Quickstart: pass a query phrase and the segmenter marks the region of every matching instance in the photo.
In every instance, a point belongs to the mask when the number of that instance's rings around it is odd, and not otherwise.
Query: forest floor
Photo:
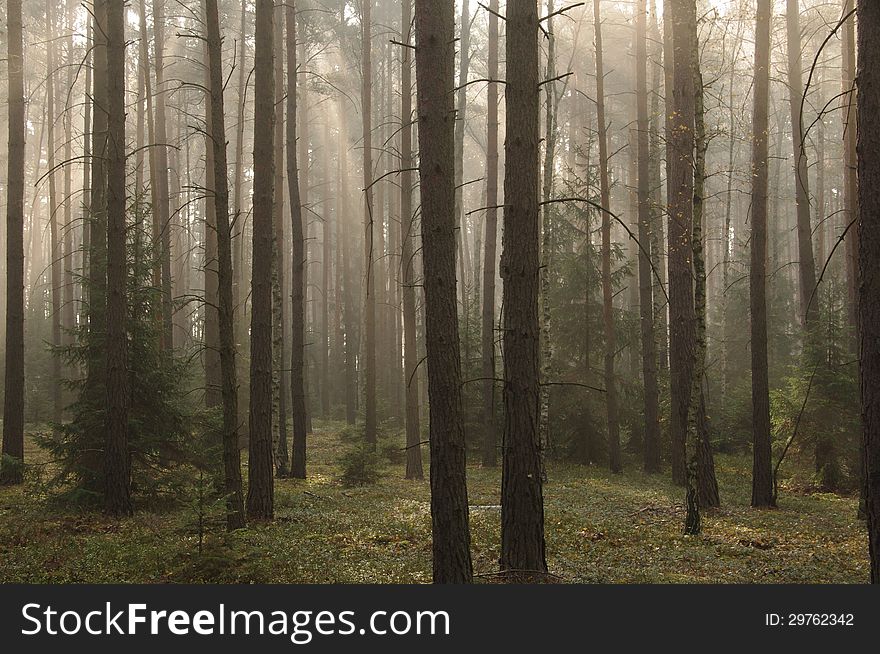
[[[318,423],[310,441],[309,479],[276,481],[276,520],[227,535],[223,529],[222,505],[200,510],[191,498],[174,506],[140,507],[134,518],[114,522],[94,512],[62,511],[48,501],[36,484],[0,489],[0,582],[49,583],[234,583],[422,583],[431,581],[430,483],[402,479],[402,464],[384,461],[377,484],[348,488],[340,483],[339,457],[352,448],[352,439],[339,423]],[[718,455],[716,462],[723,507],[704,516],[702,536],[683,537],[682,491],[663,476],[643,475],[633,460],[623,475],[612,475],[604,468],[549,462],[545,498],[547,553],[552,582],[594,583],[858,583],[867,579],[868,565],[864,525],[856,519],[855,498],[781,489],[779,510],[754,510],[749,507],[751,462],[746,456]],[[474,567],[480,581],[495,581],[500,544],[500,470],[470,466],[468,481]],[[41,455],[29,443],[27,455],[32,462]]]

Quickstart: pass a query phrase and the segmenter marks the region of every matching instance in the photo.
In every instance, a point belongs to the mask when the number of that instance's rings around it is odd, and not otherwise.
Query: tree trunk
[[[61,274],[62,252],[59,240],[57,189],[56,178],[56,150],[55,125],[56,121],[55,92],[56,63],[55,58],[55,23],[54,0],[48,0],[46,16],[48,28],[46,94],[47,132],[47,162],[50,238],[51,313],[52,335],[52,345],[56,348],[61,347],[62,318],[61,289]],[[51,390],[54,430],[57,431],[62,420],[62,362],[60,353],[54,352],[51,357]]]
[[[483,440],[482,463],[485,467],[497,466],[497,440],[495,374],[495,302],[498,193],[498,140],[499,124],[498,111],[499,103],[498,84],[499,64],[499,31],[498,18],[499,0],[490,0],[488,44],[488,76],[490,80],[487,90],[487,165],[485,237],[483,269],[482,312],[482,369],[483,427],[484,433]]]
[[[401,238],[402,297],[403,307],[405,394],[406,466],[406,479],[423,479],[423,472],[421,450],[421,431],[419,411],[419,386],[417,373],[418,361],[416,334],[416,300],[413,241],[415,236],[415,223],[413,207],[413,178],[411,169],[413,165],[412,138],[412,68],[411,47],[401,47],[401,155],[400,159],[401,179],[401,223],[403,231]],[[411,42],[412,0],[402,0],[401,24],[403,40],[408,46]]]
[[[596,96],[599,146],[600,198],[602,209],[601,237],[602,241],[602,272],[604,351],[604,369],[610,470],[615,473],[623,472],[620,445],[617,390],[614,375],[614,361],[616,342],[613,320],[613,294],[611,270],[611,241],[610,188],[608,170],[607,129],[605,114],[603,53],[600,8],[600,0],[593,0],[596,58]]]
[[[695,91],[694,87],[693,36],[695,32],[695,0],[670,0],[671,10],[668,15],[672,23],[673,83],[672,131],[666,138],[671,145],[668,183],[673,192],[668,209],[669,292],[670,300],[670,360],[672,403],[671,437],[685,453],[684,483],[687,489],[687,513],[685,533],[697,534],[701,530],[696,488],[696,446],[688,457],[688,421],[694,361],[694,307],[691,233],[693,220]]]
[[[549,382],[552,376],[553,363],[552,356],[550,285],[552,254],[552,213],[554,205],[549,202],[552,198],[554,186],[554,172],[557,132],[556,120],[557,112],[555,105],[556,99],[555,82],[551,81],[556,77],[556,69],[555,36],[553,32],[553,24],[554,0],[548,0],[547,11],[550,16],[547,20],[547,54],[545,98],[545,125],[542,200],[547,203],[542,206],[540,288],[539,292],[540,310],[540,377],[542,382]],[[550,402],[550,385],[545,383],[540,386],[539,423],[539,436],[542,450],[547,450],[551,447],[549,432]]]
[[[709,434],[708,419],[706,412],[704,382],[706,367],[706,321],[707,291],[705,253],[703,239],[704,194],[706,171],[706,153],[709,145],[706,137],[703,82],[699,57],[699,43],[696,22],[691,25],[692,54],[695,98],[695,152],[692,240],[694,282],[695,350],[691,397],[691,405],[689,411],[689,430],[697,451],[697,499],[700,508],[711,508],[720,506],[720,501]]]
[[[273,307],[273,415],[275,422],[274,435],[275,443],[274,447],[276,474],[282,478],[288,476],[289,460],[287,439],[287,417],[288,377],[285,361],[285,340],[286,328],[285,296],[286,250],[283,225],[284,211],[284,153],[285,143],[284,120],[284,24],[281,6],[276,6],[275,37],[275,112],[274,139],[275,155],[273,221],[273,262],[272,285]]]
[[[249,454],[247,508],[248,517],[259,520],[272,520],[274,513],[273,459],[272,446],[272,295],[271,286],[272,264],[270,255],[273,235],[274,157],[273,137],[274,123],[274,11],[273,0],[256,0],[254,158],[253,226],[252,248],[250,401],[249,416]]]
[[[107,142],[107,307],[106,320],[107,338],[106,345],[107,391],[105,470],[105,512],[115,516],[130,515],[132,511],[130,481],[130,457],[128,445],[128,425],[129,385],[127,361],[127,285],[128,273],[126,260],[125,107],[125,27],[123,3],[107,2],[105,10],[106,24],[108,137]]]
[[[540,148],[539,141],[538,18],[535,0],[510,0],[507,5],[506,59],[507,63],[505,159],[503,229],[504,238],[501,265],[504,295],[503,331],[504,383],[504,435],[502,485],[501,570],[543,572],[547,570],[545,554],[542,461],[539,433],[539,336],[538,313],[539,257],[538,201]]]
[[[656,348],[654,329],[653,296],[653,274],[650,256],[652,219],[652,209],[650,203],[649,141],[650,135],[647,89],[647,31],[646,0],[639,0],[637,10],[636,58],[638,171],[638,231],[639,241],[643,246],[639,248],[638,261],[640,324],[645,423],[644,448],[644,471],[650,473],[659,473],[661,464],[660,457],[659,401],[657,377]]]
[[[219,348],[221,375],[221,391],[223,411],[222,443],[227,515],[227,529],[231,531],[245,526],[245,520],[238,440],[238,409],[234,311],[232,269],[232,236],[229,213],[229,195],[227,175],[227,157],[223,89],[222,46],[218,12],[218,0],[206,0],[206,29],[210,84],[211,144],[214,162],[214,189],[217,235],[217,249]]]
[[[876,37],[880,24],[880,4],[866,0],[858,0],[858,92],[857,117],[859,125],[857,148],[858,156],[858,175],[859,229],[858,247],[859,261],[859,291],[860,383],[862,398],[863,446],[865,454],[867,514],[872,583],[880,583],[880,385],[880,292],[880,159],[875,155],[880,149],[880,51]]]
[[[767,341],[766,271],[767,251],[768,143],[769,134],[768,101],[770,73],[770,46],[771,0],[759,0],[756,22],[754,101],[753,117],[752,187],[750,288],[753,439],[753,469],[751,505],[756,508],[775,505],[772,476]]]
[[[291,466],[291,477],[306,479],[306,443],[307,433],[306,394],[304,382],[305,314],[305,283],[304,272],[306,264],[304,225],[300,195],[299,174],[296,143],[297,139],[296,126],[297,107],[296,96],[296,16],[295,7],[292,1],[286,8],[286,20],[287,28],[286,43],[288,72],[287,83],[287,106],[288,120],[286,128],[286,141],[288,180],[288,192],[290,205],[291,223],[292,300],[291,339],[291,400],[293,448]]]
[[[453,37],[454,13],[452,1],[416,0],[415,12],[418,133],[422,212],[422,249],[424,260],[425,313],[430,421],[430,469],[433,548],[433,578],[435,583],[471,583],[472,570],[466,477],[466,458],[461,389],[461,371],[456,304],[455,246],[454,133],[453,79],[455,42]]]
[[[363,148],[364,224],[364,314],[365,336],[364,340],[365,412],[365,440],[370,447],[375,448],[377,441],[376,388],[376,291],[373,249],[374,245],[374,209],[372,183],[373,179],[372,138],[372,25],[371,20],[372,0],[365,0],[362,4],[363,8],[362,25],[362,77],[361,100]]]
[[[22,30],[22,0],[7,0],[8,103],[8,151],[6,237],[6,298],[5,375],[2,452],[4,460],[0,465],[0,485],[20,484],[23,480],[24,447],[24,231],[24,165],[25,133]]]

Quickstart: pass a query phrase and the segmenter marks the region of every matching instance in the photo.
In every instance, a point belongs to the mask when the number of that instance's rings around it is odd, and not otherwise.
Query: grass
[[[134,518],[115,522],[93,512],[59,511],[49,505],[36,484],[0,489],[0,581],[8,583],[234,583],[425,583],[431,580],[430,491],[428,482],[402,480],[403,464],[383,464],[379,482],[363,487],[343,487],[337,462],[351,446],[351,435],[341,436],[342,424],[318,422],[309,444],[309,480],[276,480],[276,521],[226,535],[220,506],[210,510],[201,554],[197,514],[190,503],[171,507],[140,507]],[[544,494],[548,566],[561,581],[581,583],[859,583],[867,580],[868,564],[864,525],[856,519],[856,499],[826,494],[804,494],[781,488],[779,510],[754,510],[749,507],[751,462],[744,456],[718,455],[716,461],[723,508],[704,516],[702,536],[683,537],[682,492],[664,477],[643,475],[634,460],[623,475],[612,475],[602,468],[550,462]],[[468,468],[473,564],[480,581],[493,581],[500,550],[500,469]],[[41,455],[29,444],[27,456],[32,462]]]

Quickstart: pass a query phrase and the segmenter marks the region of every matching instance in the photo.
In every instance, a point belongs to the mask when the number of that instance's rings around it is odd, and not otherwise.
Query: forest
[[[3,427],[0,467],[0,583],[880,583],[880,40],[880,2],[866,0],[7,0],[0,9],[0,128],[8,146],[0,149],[0,247]]]

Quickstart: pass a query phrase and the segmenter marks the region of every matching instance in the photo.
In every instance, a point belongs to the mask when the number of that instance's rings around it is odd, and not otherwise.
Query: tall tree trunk
[[[665,88],[666,177],[667,183],[667,254],[669,301],[668,317],[669,331],[670,403],[670,429],[672,476],[674,483],[684,486],[686,479],[686,456],[687,410],[690,392],[690,356],[681,350],[682,343],[687,342],[687,334],[693,329],[685,317],[692,312],[692,279],[687,256],[690,250],[690,235],[692,203],[692,174],[688,174],[684,167],[692,167],[692,125],[686,128],[686,134],[677,134],[675,121],[680,120],[676,105],[675,78],[676,53],[673,42],[674,4],[685,0],[664,0],[663,41]],[[678,187],[683,174],[691,180],[687,188]],[[675,213],[677,207],[684,207],[688,207],[686,216]],[[679,149],[687,146],[690,142],[690,150]],[[685,57],[690,57],[690,50]]]
[[[707,139],[706,135],[703,82],[699,57],[699,41],[696,22],[693,22],[691,39],[695,98],[695,151],[692,242],[694,281],[694,320],[695,324],[694,367],[689,415],[689,429],[697,455],[697,498],[700,508],[720,507],[720,501],[709,434],[708,420],[706,409],[704,383],[707,353],[706,334],[707,290],[705,254],[703,239],[704,196],[705,192]]]
[[[607,128],[605,113],[603,52],[600,7],[600,0],[593,0],[593,5],[596,57],[596,94],[599,150],[600,200],[603,211],[601,229],[603,312],[604,348],[604,376],[605,380],[609,457],[609,465],[612,472],[617,473],[622,472],[622,462],[620,446],[617,391],[614,375],[614,361],[616,342],[613,320],[613,294],[611,268],[611,241],[610,190],[608,169]]]
[[[365,0],[362,4],[363,8],[362,23],[362,73],[361,106],[363,125],[364,244],[364,321],[365,329],[364,352],[365,396],[365,440],[369,446],[375,448],[377,441],[376,372],[376,288],[373,250],[374,246],[374,208],[372,184],[373,180],[372,133],[372,27],[371,15],[373,0]]]
[[[406,479],[423,479],[423,472],[421,450],[421,431],[419,411],[419,386],[417,373],[418,361],[416,334],[416,299],[413,243],[415,235],[415,222],[413,206],[413,178],[411,169],[413,165],[412,130],[412,64],[411,47],[401,47],[401,144],[400,148],[401,190],[401,253],[405,383]],[[402,0],[401,26],[403,41],[407,45],[411,44],[412,0]]]
[[[286,23],[287,29],[286,42],[288,74],[287,79],[287,110],[286,143],[289,197],[291,220],[291,259],[293,272],[291,292],[292,296],[291,343],[291,400],[293,448],[291,466],[291,477],[306,479],[306,444],[307,430],[306,395],[304,375],[305,321],[305,282],[304,273],[306,262],[304,225],[300,195],[299,174],[296,143],[297,139],[296,124],[297,111],[296,92],[296,14],[294,2],[290,2],[286,8]]]
[[[165,39],[164,35],[165,13],[165,0],[153,0],[154,46],[154,63],[156,71],[156,116],[155,120],[156,138],[156,168],[158,188],[158,204],[157,211],[160,229],[160,240],[153,245],[160,250],[161,262],[162,320],[163,347],[167,352],[173,348],[173,309],[171,267],[171,220],[168,175],[168,142],[166,126],[166,93],[164,75],[164,57]]]
[[[771,0],[759,0],[756,18],[754,102],[753,117],[752,188],[750,289],[752,380],[753,448],[752,507],[773,506],[775,502],[772,481],[767,341],[766,272],[767,248],[768,146],[769,131],[768,100],[770,73],[770,44]]]
[[[275,124],[274,129],[275,165],[273,217],[273,271],[272,275],[273,289],[273,416],[275,420],[275,459],[277,475],[282,478],[288,476],[289,460],[287,439],[287,417],[288,377],[285,360],[286,321],[285,300],[286,247],[283,228],[284,208],[284,153],[285,143],[284,120],[284,23],[282,13],[283,7],[276,4],[275,41]]]
[[[249,416],[249,452],[247,508],[248,517],[260,520],[272,520],[274,513],[273,459],[272,446],[272,295],[271,286],[272,264],[270,255],[273,235],[274,158],[273,136],[274,124],[274,11],[273,0],[256,0],[254,158],[253,225],[252,251],[250,401]]]
[[[468,217],[464,210],[463,193],[464,144],[467,107],[467,84],[470,66],[470,51],[471,21],[469,0],[462,0],[462,9],[460,22],[459,57],[459,64],[456,109],[455,136],[455,211],[457,246],[457,255],[461,322],[463,329],[464,369],[465,375],[469,375],[471,361],[470,350],[470,310],[469,281],[467,273],[468,250],[467,233],[467,223]],[[465,416],[469,413],[467,397],[463,397]]]
[[[502,483],[501,569],[513,571],[546,571],[543,495],[543,460],[539,435],[539,328],[538,324],[539,244],[538,203],[540,147],[539,143],[538,16],[535,0],[510,0],[507,5],[506,59],[507,63],[505,161],[503,227],[504,238],[501,265],[504,296],[503,329],[504,386],[504,435]]]
[[[483,269],[482,312],[482,375],[483,425],[484,435],[483,440],[482,463],[485,467],[497,466],[497,439],[495,379],[495,299],[498,198],[498,139],[499,125],[498,110],[499,102],[498,85],[499,63],[499,27],[498,20],[499,0],[490,0],[488,44],[488,76],[490,81],[487,90],[487,165],[485,237]]]
[[[454,5],[453,1],[415,0],[415,13],[418,132],[422,212],[422,249],[424,260],[425,313],[430,421],[430,463],[433,569],[434,583],[471,583],[473,574],[471,557],[466,472],[466,457],[461,388],[461,369],[456,302],[455,250],[454,129],[455,116],[452,91],[454,82]]]
[[[670,0],[671,10],[667,15],[672,22],[673,82],[672,133],[667,135],[667,140],[671,145],[668,183],[673,191],[668,210],[669,291],[670,301],[670,359],[672,402],[671,434],[674,443],[684,444],[686,465],[684,479],[687,490],[687,515],[684,532],[694,534],[700,532],[700,520],[696,484],[696,447],[692,447],[689,456],[687,433],[694,360],[694,307],[691,233],[693,220],[695,91],[694,86],[693,37],[696,33],[695,0]]]
[[[646,0],[638,0],[637,11],[636,58],[638,175],[638,234],[641,245],[638,257],[640,324],[645,423],[644,448],[644,471],[650,473],[659,473],[661,464],[660,457],[659,401],[657,377],[656,348],[654,328],[652,263],[650,258],[652,219],[652,208],[650,202],[650,141],[650,130],[648,108],[647,75],[647,14]]]
[[[219,349],[222,382],[221,389],[223,412],[222,445],[227,514],[227,529],[232,530],[244,527],[245,519],[238,438],[238,409],[234,311],[232,271],[232,237],[229,213],[229,195],[227,175],[226,137],[223,92],[222,45],[218,11],[218,0],[206,0],[206,29],[209,70],[211,129],[210,144],[213,150],[214,168],[214,189],[217,235],[217,250]]]
[[[105,509],[108,514],[119,516],[132,514],[128,436],[128,420],[129,390],[126,316],[127,312],[126,218],[125,149],[125,25],[123,4],[119,2],[106,2],[107,94],[108,131],[107,146],[107,310],[106,319],[107,339],[106,346],[107,392],[105,468]]]
[[[858,245],[859,263],[859,291],[858,326],[860,342],[860,388],[862,396],[863,444],[865,455],[867,514],[872,583],[880,583],[880,385],[880,283],[880,160],[876,155],[880,148],[880,51],[876,37],[880,24],[880,4],[866,0],[858,0],[858,92],[857,117],[859,126],[857,147],[858,157],[858,175],[859,229]]]
[[[61,272],[62,254],[59,238],[57,190],[56,177],[56,149],[55,126],[56,122],[55,93],[56,64],[55,57],[55,21],[54,0],[48,0],[46,16],[48,28],[46,92],[47,132],[47,162],[50,238],[50,256],[52,345],[57,348],[61,347],[62,318],[61,299],[62,287]],[[55,351],[52,355],[51,376],[51,392],[53,411],[53,421],[56,431],[62,420],[62,363],[60,354]]]
[[[6,229],[6,299],[5,372],[2,451],[5,461],[0,466],[0,485],[20,484],[23,480],[24,447],[24,308],[24,167],[25,133],[22,30],[22,0],[7,0],[8,108],[8,153]]]
[[[556,118],[557,114],[555,82],[551,81],[556,77],[556,68],[555,37],[553,29],[554,0],[548,0],[547,7],[548,16],[546,29],[548,34],[545,97],[545,126],[542,198],[545,203],[542,208],[540,289],[539,293],[540,307],[540,375],[543,382],[549,382],[552,375],[552,355],[550,285],[552,258],[552,213],[554,205],[549,202],[552,198],[554,186],[554,173],[557,133]],[[550,400],[550,385],[545,383],[540,388],[539,421],[539,436],[542,449],[547,450],[551,446],[549,434]]]
[[[244,133],[247,86],[246,44],[247,34],[247,0],[242,0],[240,16],[239,39],[237,57],[238,74],[237,83],[237,110],[233,191],[234,198],[233,221],[233,301],[236,308],[240,307],[239,317],[243,318],[245,313],[242,292],[244,286],[243,275],[244,259],[243,255],[244,245],[244,231],[245,217],[243,210]]]
[[[204,329],[205,403],[207,407],[216,407],[222,404],[222,368],[220,352],[219,303],[219,278],[216,176],[217,172],[214,146],[215,139],[211,102],[206,102],[205,163],[204,244],[204,305],[203,309]],[[212,84],[210,62],[211,54],[206,40],[206,58],[208,65],[205,69],[205,81],[210,101]],[[207,11],[211,8],[205,2],[203,10]],[[163,223],[163,233],[169,226]]]

